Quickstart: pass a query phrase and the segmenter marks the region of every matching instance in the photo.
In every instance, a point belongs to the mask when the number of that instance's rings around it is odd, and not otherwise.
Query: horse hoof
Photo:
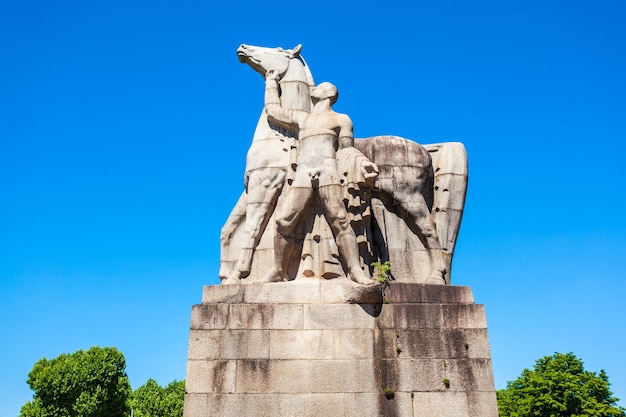
[[[236,278],[231,276],[232,277],[227,278],[226,280],[222,281],[222,285],[236,285],[241,283],[240,279]]]
[[[432,275],[427,278],[426,283],[429,284],[441,285],[445,285],[445,281],[442,277],[441,275]]]

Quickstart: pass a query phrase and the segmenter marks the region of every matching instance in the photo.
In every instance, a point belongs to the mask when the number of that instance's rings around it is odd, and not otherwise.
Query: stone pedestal
[[[184,417],[242,416],[390,417],[394,416],[451,417],[498,417],[484,307],[474,304],[470,287],[403,283],[393,282],[388,286],[362,287],[344,279],[300,281],[281,283],[204,287],[202,304],[193,306],[189,344]]]

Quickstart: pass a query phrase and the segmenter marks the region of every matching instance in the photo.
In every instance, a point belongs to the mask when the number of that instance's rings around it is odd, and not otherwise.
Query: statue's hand
[[[376,164],[368,160],[361,161],[361,172],[364,178],[366,183],[373,184],[374,180],[378,176],[379,170]]]
[[[279,81],[281,76],[280,75],[278,72],[272,69],[271,69],[266,72],[266,80],[270,80]]]

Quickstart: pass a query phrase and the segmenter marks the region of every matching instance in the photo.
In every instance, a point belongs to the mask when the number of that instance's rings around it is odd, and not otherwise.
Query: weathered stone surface
[[[336,360],[315,360],[310,362],[311,375],[311,388],[312,392],[333,392],[337,393],[360,392],[374,392],[378,391],[378,382],[376,378],[375,362],[371,359],[362,359],[348,360],[338,359]]]
[[[334,343],[333,330],[272,330],[270,333],[270,347],[272,359],[332,359],[335,357],[334,352]]]
[[[374,282],[370,285],[360,285],[346,279],[336,278],[338,279],[321,280],[304,278],[289,282],[279,282],[269,286],[265,284],[208,286],[203,287],[202,304],[221,303],[250,303],[297,304],[330,303],[375,304],[382,303],[382,285]],[[218,326],[220,318],[226,313],[214,309],[206,312],[203,319],[207,326]]]
[[[226,285],[203,288],[202,304],[192,307],[184,417],[223,416],[227,417],[266,416],[392,417],[397,416],[496,417],[497,411],[484,307],[474,303],[470,287],[449,287],[451,264],[462,216],[467,185],[467,156],[462,143],[448,143],[423,146],[398,136],[377,136],[355,141],[350,118],[331,109],[338,96],[336,87],[328,82],[315,85],[310,69],[300,55],[301,44],[292,49],[266,48],[243,45],[237,51],[240,61],[248,64],[266,79],[264,106],[246,159],[245,189],[221,232],[220,277]]]
[[[269,342],[270,330],[223,330],[221,341],[221,354],[223,359],[264,359],[269,358]]]
[[[236,377],[237,362],[229,360],[190,360],[188,364],[186,382],[186,392],[189,394],[218,392],[223,393],[236,392],[236,387],[235,383]]]
[[[304,324],[305,328],[318,329],[349,329],[374,328],[375,317],[365,314],[363,310],[360,306],[351,304],[312,304],[304,306]]]
[[[246,188],[222,230],[220,276],[226,284],[287,281],[306,277],[315,279],[348,278],[361,284],[369,284],[373,262],[391,261],[391,273],[397,281],[442,284],[450,284],[450,267],[461,219],[467,185],[467,157],[462,143],[448,143],[423,146],[398,136],[377,136],[355,141],[351,119],[347,115],[334,112],[332,106],[338,97],[336,87],[329,83],[314,84],[310,69],[300,55],[301,45],[293,49],[269,48],[241,45],[237,52],[240,61],[248,64],[266,79],[265,102],[247,155],[244,181]],[[358,293],[353,302],[365,302]]]
[[[250,299],[243,295],[240,302],[211,303],[193,307],[187,373],[185,417],[214,416],[236,417],[273,415],[290,416],[408,416],[436,416],[497,417],[497,410],[484,308],[474,303],[470,288],[422,284],[392,283],[385,291],[389,304],[322,303],[323,283],[318,281],[316,285],[302,287],[318,292],[319,297],[303,297],[300,303],[279,304],[258,302],[268,297],[263,289],[252,290]],[[269,288],[297,288],[297,282],[263,284]],[[217,292],[204,290],[205,295],[214,300],[223,286],[217,286]],[[257,286],[239,286],[243,294],[250,288]],[[230,291],[224,299],[233,300]]]
[[[221,342],[222,332],[219,330],[212,330],[196,329],[192,328],[190,331],[188,351],[188,360],[209,360],[221,358]]]
[[[384,340],[382,350],[376,352],[376,356],[387,359],[424,358],[479,358],[490,359],[490,353],[486,329],[432,329],[387,328],[376,331],[377,336]]]
[[[474,304],[471,288],[460,286],[443,287],[436,285],[416,285],[393,281],[385,290],[385,298],[391,303],[417,303],[440,304]]]
[[[210,394],[192,393],[186,393],[184,401],[184,406],[183,417],[207,417],[211,415],[211,404],[209,401]]]
[[[469,406],[466,393],[462,392],[428,393],[430,392],[419,392],[414,394],[413,411],[415,416],[442,417],[469,417]]]

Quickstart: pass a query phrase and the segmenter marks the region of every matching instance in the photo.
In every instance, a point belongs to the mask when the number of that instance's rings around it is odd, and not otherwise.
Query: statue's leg
[[[405,193],[397,192],[393,195],[406,215],[406,221],[411,222],[417,232],[418,236],[428,253],[430,268],[428,279],[430,283],[444,284],[446,271],[443,255],[435,224],[422,193],[418,192]]]
[[[361,284],[370,284],[374,282],[365,274],[360,265],[358,245],[355,234],[348,221],[347,214],[342,197],[342,190],[340,185],[336,184],[320,186],[319,191],[320,200],[324,209],[324,214],[326,219],[330,226],[336,241],[339,253],[344,260],[347,268],[348,276],[354,281]]]
[[[249,275],[251,267],[252,257],[255,249],[259,242],[261,237],[274,210],[279,195],[285,182],[286,173],[284,169],[278,168],[264,168],[254,170],[249,173],[246,211],[245,238],[239,256],[238,261],[234,269],[225,284],[232,284]]]
[[[221,231],[220,238],[220,264],[219,277],[225,281],[232,272],[232,263],[225,260],[232,260],[231,256],[235,251],[239,251],[239,248],[230,247],[233,245],[232,237],[236,230],[245,222],[245,218],[247,199],[246,193],[244,191],[241,195],[238,201],[229,216]]]
[[[294,234],[296,227],[304,215],[310,211],[307,208],[313,194],[312,188],[308,187],[292,187],[287,189],[286,194],[282,197],[276,212],[276,233],[274,241],[274,265],[260,282],[275,282],[289,280],[286,272],[291,258],[296,237]]]

